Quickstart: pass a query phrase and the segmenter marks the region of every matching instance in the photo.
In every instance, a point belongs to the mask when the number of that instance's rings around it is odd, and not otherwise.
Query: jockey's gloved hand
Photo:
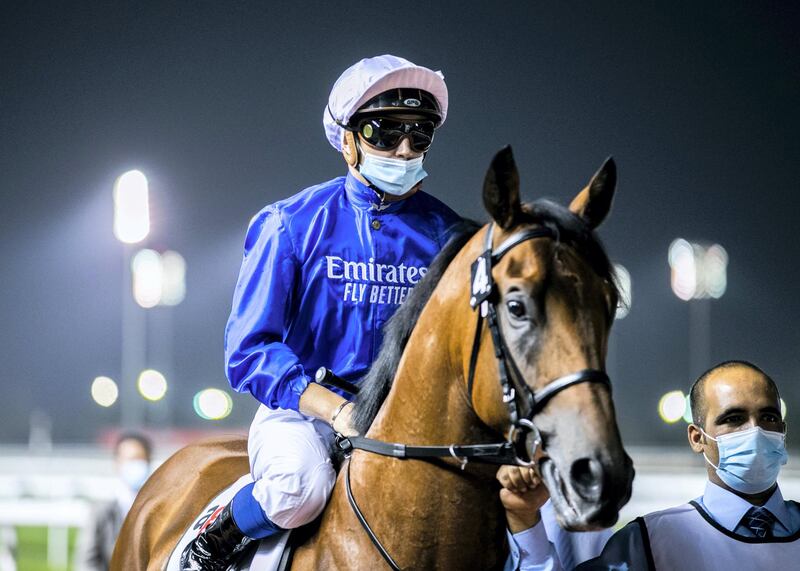
[[[352,415],[354,407],[353,402],[345,402],[339,410],[333,416],[331,425],[334,431],[347,437],[358,435],[358,431],[353,428],[352,423]]]

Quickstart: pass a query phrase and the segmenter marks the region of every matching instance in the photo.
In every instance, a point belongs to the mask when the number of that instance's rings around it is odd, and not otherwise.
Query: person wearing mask
[[[114,449],[114,465],[117,478],[115,485],[115,499],[95,506],[91,509],[89,521],[80,536],[79,546],[76,552],[76,569],[83,571],[103,571],[108,570],[115,542],[124,520],[138,492],[150,474],[152,455],[152,445],[149,439],[140,433],[128,432],[118,437]]]
[[[264,207],[250,222],[245,241],[244,256],[225,333],[225,354],[228,379],[234,390],[251,393],[261,404],[252,423],[248,443],[253,484],[242,489],[212,524],[188,545],[181,556],[181,568],[187,570],[221,570],[236,562],[252,540],[310,523],[324,510],[337,476],[329,452],[335,432],[353,436],[350,419],[353,406],[342,393],[313,382],[314,371],[324,365],[349,382],[358,384],[375,358],[382,342],[382,327],[425,273],[430,262],[446,243],[460,216],[420,187],[427,174],[422,165],[437,131],[447,119],[448,93],[442,74],[390,54],[361,60],[345,71],[333,86],[322,115],[327,139],[346,162],[346,174]]]
[[[778,387],[766,373],[749,361],[735,360],[721,363],[699,377],[692,387],[690,397],[693,422],[689,425],[687,434],[690,448],[705,459],[708,480],[703,495],[683,505],[636,518],[611,537],[599,556],[576,566],[581,571],[616,570],[690,569],[700,571],[731,571],[749,569],[794,569],[800,557],[800,504],[784,499],[776,479],[788,457],[785,446],[786,425],[782,418]],[[527,570],[559,570],[565,568],[552,544],[542,534],[531,531],[525,545]],[[526,510],[535,512],[543,500],[540,495],[530,499]]]

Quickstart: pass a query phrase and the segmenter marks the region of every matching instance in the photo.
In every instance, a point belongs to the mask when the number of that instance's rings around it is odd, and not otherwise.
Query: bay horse
[[[294,552],[291,569],[386,569],[386,563],[350,506],[349,491],[384,551],[403,569],[500,569],[505,561],[504,518],[493,466],[464,460],[465,448],[508,437],[514,444],[516,462],[535,464],[549,490],[560,524],[568,530],[591,530],[613,525],[631,493],[633,466],[622,445],[604,367],[608,336],[618,299],[612,267],[594,231],[609,213],[616,184],[616,164],[609,158],[567,208],[544,200],[522,205],[519,196],[519,178],[510,146],[496,154],[484,181],[483,202],[492,220],[480,229],[477,225],[450,241],[388,325],[380,355],[363,382],[354,417],[356,428],[369,439],[412,445],[445,445],[459,442],[450,459],[408,459],[352,450],[314,534]],[[185,447],[165,462],[142,488],[121,530],[112,561],[112,570],[161,570],[179,537],[208,501],[249,469],[244,438],[229,438]],[[521,448],[513,435],[523,434]]]

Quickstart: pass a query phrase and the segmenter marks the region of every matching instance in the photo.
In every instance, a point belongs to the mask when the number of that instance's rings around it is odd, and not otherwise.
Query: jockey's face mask
[[[376,150],[387,151],[396,148],[401,142],[403,138],[408,137],[412,149],[416,152],[425,153],[430,147],[434,138],[435,125],[434,121],[423,119],[403,119],[396,117],[378,117],[362,118],[352,130],[356,132],[365,143]]]

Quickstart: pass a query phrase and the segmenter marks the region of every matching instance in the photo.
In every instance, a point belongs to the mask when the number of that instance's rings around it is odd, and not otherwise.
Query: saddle
[[[294,549],[300,545],[308,538],[310,530],[317,524],[314,522],[304,527],[271,536],[259,541],[254,541],[239,564],[228,569],[232,571],[286,571],[290,567]],[[246,474],[214,497],[191,522],[180,538],[162,571],[180,571],[180,556],[186,546],[198,535],[213,523],[223,509],[240,489],[254,481],[250,474]]]
[[[314,522],[252,543],[238,565],[231,567],[228,571],[285,571],[290,568],[293,551],[312,535],[319,525],[319,518]],[[191,522],[172,551],[163,571],[180,571],[180,558],[183,551],[189,543],[214,522],[223,509],[242,488],[254,481],[250,474],[245,474],[211,500],[205,507]],[[325,367],[321,367],[316,371],[315,379],[318,383],[335,387],[354,395],[358,393],[358,387],[342,379]],[[338,447],[333,447],[331,460],[338,473],[343,457],[342,450]]]

